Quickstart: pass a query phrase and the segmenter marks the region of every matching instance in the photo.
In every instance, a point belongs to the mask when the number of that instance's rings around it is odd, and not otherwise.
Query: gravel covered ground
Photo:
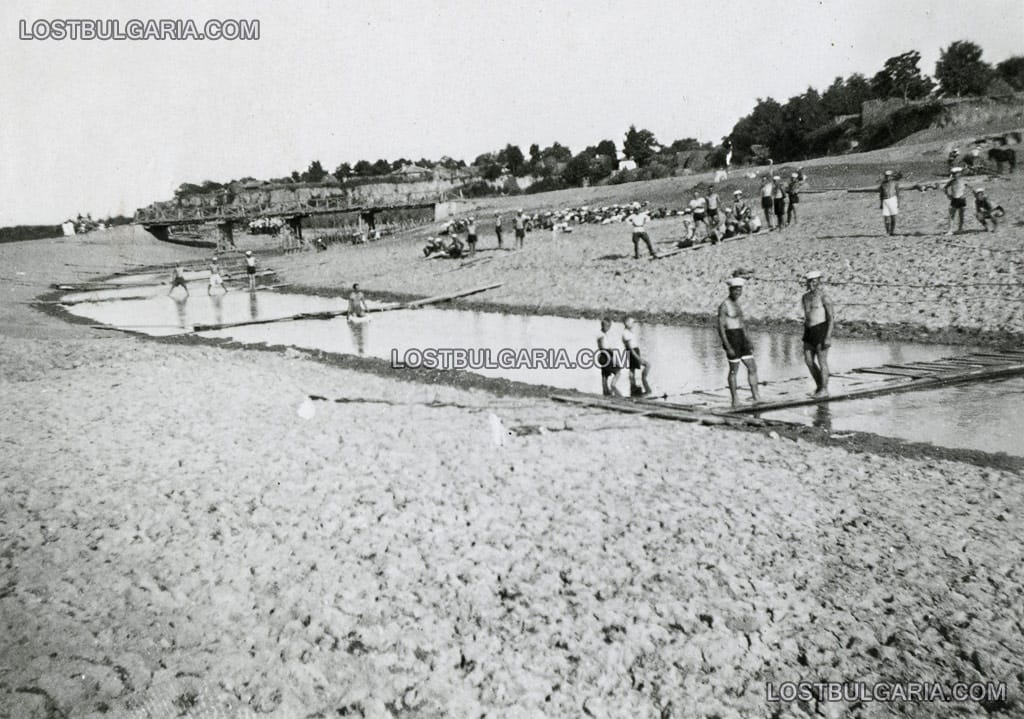
[[[83,240],[0,245],[5,287],[0,304],[0,390],[6,410],[0,417],[0,717],[720,717],[967,717],[1024,715],[1023,485],[1018,474],[957,462],[861,454],[791,439],[583,410],[533,399],[397,381],[320,364],[301,352],[255,352],[192,344],[163,344],[62,322],[23,305],[53,280],[198,254],[117,233]],[[1009,253],[980,253],[957,245],[1010,246],[1018,229],[993,237],[861,237],[881,224],[868,198],[808,197],[803,224],[790,233],[683,254],[655,263],[601,257],[626,252],[629,239],[620,226],[558,239],[530,236],[529,249],[467,266],[422,260],[412,238],[289,259],[288,279],[330,289],[358,279],[371,291],[425,294],[506,279],[495,300],[513,306],[643,309],[651,313],[708,312],[733,266],[757,268],[749,290],[750,313],[766,319],[794,318],[799,287],[791,278],[810,264],[836,278],[898,279],[904,263],[916,277],[1009,281],[1021,268]],[[765,684],[800,680],[1005,682],[1006,699],[981,703],[767,702]],[[925,327],[951,321],[973,330],[1022,331],[1019,303],[992,303],[990,316],[951,292],[917,315]],[[880,296],[855,285],[832,286],[843,317],[895,326],[919,293],[894,289],[877,311],[853,301]],[[865,204],[863,225],[830,227],[828,203]],[[942,207],[927,193],[907,209],[933,230]],[[675,232],[668,220],[652,228],[657,241]],[[310,393],[345,401],[309,403]]]

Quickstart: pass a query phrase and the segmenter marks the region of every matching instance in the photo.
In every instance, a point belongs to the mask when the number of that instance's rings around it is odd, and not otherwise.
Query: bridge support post
[[[286,218],[286,245],[285,249],[297,249],[303,247],[304,241],[302,230],[302,221],[303,217],[300,215]]]
[[[217,250],[221,252],[236,248],[233,236],[234,221],[226,221],[217,224],[218,232],[218,237]]]
[[[157,240],[166,242],[170,240],[169,226],[165,225],[143,225],[144,229],[155,237]]]

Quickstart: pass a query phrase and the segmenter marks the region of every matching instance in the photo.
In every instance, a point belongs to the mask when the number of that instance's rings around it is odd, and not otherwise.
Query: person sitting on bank
[[[986,195],[984,188],[979,187],[974,189],[976,217],[983,227],[986,232],[995,231],[998,229],[998,224],[997,219],[1003,215],[1003,208],[1000,206],[993,208]],[[988,228],[991,223],[991,230]]]

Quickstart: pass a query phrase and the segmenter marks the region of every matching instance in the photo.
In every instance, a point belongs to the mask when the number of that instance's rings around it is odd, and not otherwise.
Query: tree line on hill
[[[993,66],[983,61],[981,46],[963,39],[942,50],[932,78],[920,70],[920,53],[913,49],[892,57],[871,78],[859,73],[837,78],[822,92],[812,87],[782,103],[770,97],[758,98],[752,112],[737,121],[720,146],[686,137],[663,145],[650,130],[631,125],[621,142],[621,154],[613,140],[605,139],[576,153],[556,141],[546,148],[531,144],[526,154],[515,144],[477,156],[470,165],[446,156],[437,161],[407,159],[345,162],[329,173],[317,159],[304,170],[268,181],[272,183],[301,183],[344,182],[388,176],[411,164],[426,170],[472,170],[478,179],[464,189],[470,196],[518,192],[520,183],[509,180],[530,177],[527,192],[539,192],[600,183],[616,183],[663,178],[709,167],[724,167],[729,146],[736,164],[771,160],[783,162],[886,146],[930,125],[942,111],[940,100],[951,97],[998,96],[1024,90],[1024,56],[1014,56]],[[861,115],[862,105],[871,100],[921,101],[896,110],[879,123],[865,123]],[[185,182],[176,190],[175,197],[226,189],[232,184],[207,181],[197,185]],[[247,177],[235,182],[252,182],[256,178]],[[696,164],[691,164],[694,153],[699,153]]]
[[[49,239],[63,236],[63,230],[60,224],[54,225],[19,225],[0,228],[0,243],[42,239]],[[120,215],[93,222],[90,215],[89,221],[90,225],[83,229],[87,231],[102,225],[109,228],[115,226],[129,224],[133,221],[132,218]],[[78,215],[77,221],[74,221],[77,229],[83,219],[83,215]]]

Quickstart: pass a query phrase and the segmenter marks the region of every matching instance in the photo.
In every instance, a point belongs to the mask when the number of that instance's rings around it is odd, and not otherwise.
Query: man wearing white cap
[[[899,208],[900,188],[898,180],[892,170],[885,170],[883,180],[879,187],[880,206],[887,235],[894,235]]]
[[[797,209],[796,205],[799,204],[803,181],[802,176],[800,172],[792,172],[786,189],[788,197],[787,220],[787,224],[796,224],[797,218]]]
[[[740,402],[738,396],[737,379],[740,362],[746,366],[749,384],[754,402],[760,402],[756,364],[753,357],[753,348],[745,334],[743,311],[739,301],[746,281],[739,277],[733,277],[725,281],[729,289],[729,297],[721,303],[718,312],[718,332],[727,356],[729,367],[727,379],[733,406],[738,406]]]
[[[632,242],[634,246],[634,258],[639,260],[639,244],[642,240],[645,243],[651,258],[655,258],[657,255],[653,247],[648,233],[645,228],[649,218],[649,214],[645,211],[641,209],[639,203],[635,203],[631,215],[626,219],[632,225]]]
[[[741,190],[735,190],[733,193],[733,204],[730,210],[730,222],[734,235],[744,231],[748,236],[752,233],[751,212],[749,205],[744,198]]]
[[[949,227],[946,235],[954,234],[953,227],[954,219],[958,219],[957,232],[962,232],[966,202],[967,185],[962,176],[962,167],[956,166],[951,168],[951,177],[945,184],[943,189],[950,201],[949,218]]]
[[[245,259],[246,263],[246,271],[248,278],[248,286],[250,291],[255,291],[256,287],[256,260],[251,251],[246,251],[246,255]]]
[[[807,291],[802,298],[805,323],[803,342],[805,362],[816,384],[815,397],[827,397],[830,373],[828,365],[828,351],[834,323],[834,315],[830,301],[820,287],[821,273],[817,271],[809,271],[805,276]]]
[[[224,285],[218,262],[218,257],[214,256],[211,261],[209,267],[210,277],[209,275],[208,295],[212,295],[214,287],[219,287],[226,293],[228,288]]]
[[[520,250],[523,249],[526,232],[527,219],[524,214],[524,211],[521,207],[513,219],[513,224],[516,242],[516,248]]]

